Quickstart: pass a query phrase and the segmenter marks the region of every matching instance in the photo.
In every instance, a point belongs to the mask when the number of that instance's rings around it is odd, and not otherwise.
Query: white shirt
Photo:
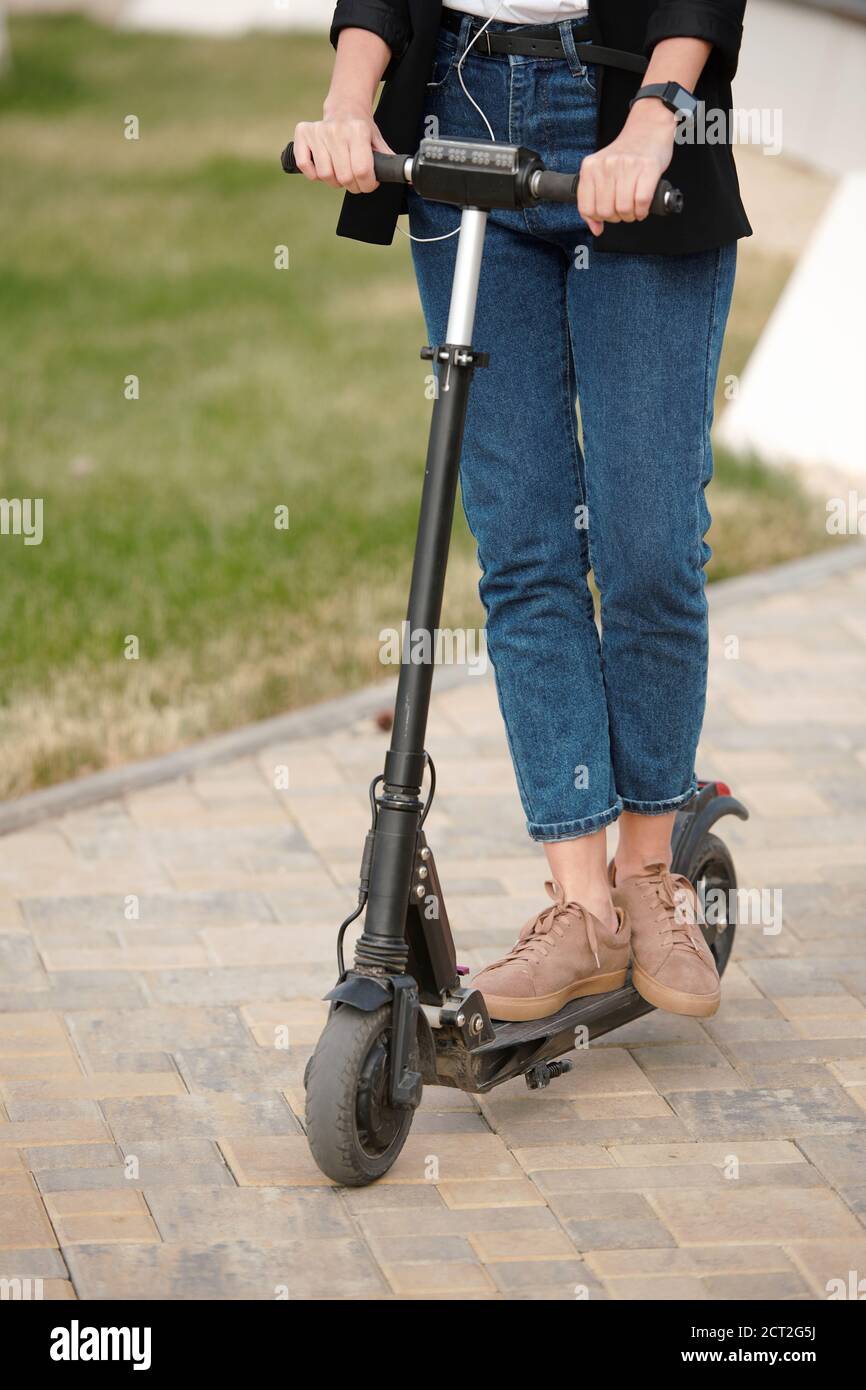
[[[588,0],[505,0],[501,3],[497,0],[443,0],[444,7],[475,15],[484,20],[494,19],[498,22],[520,24],[542,24],[561,21],[586,15],[589,9]]]

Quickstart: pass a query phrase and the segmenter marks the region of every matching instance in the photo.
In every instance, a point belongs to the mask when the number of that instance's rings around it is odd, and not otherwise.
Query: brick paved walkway
[[[824,1298],[828,1279],[866,1276],[866,565],[828,573],[806,567],[769,584],[731,585],[714,599],[712,689],[701,771],[728,779],[754,812],[748,825],[724,822],[744,886],[782,888],[785,922],[778,935],[742,926],[718,1016],[705,1024],[655,1013],[592,1045],[569,1076],[537,1095],[512,1082],[482,1102],[443,1089],[428,1090],[403,1156],[387,1181],[361,1192],[335,1191],[312,1167],[302,1130],[302,1069],[325,1010],[317,998],[332,984],[334,927],[351,904],[367,812],[366,781],[381,764],[383,738],[369,719],[303,743],[293,742],[0,838],[0,1277],[44,1280],[44,1297],[209,1298],[339,1297],[574,1298],[581,1288],[594,1298]],[[541,901],[541,853],[525,839],[489,680],[470,679],[437,695],[430,738],[442,789],[429,822],[462,958],[473,967],[492,957]],[[274,768],[288,766],[290,790],[274,790]]]

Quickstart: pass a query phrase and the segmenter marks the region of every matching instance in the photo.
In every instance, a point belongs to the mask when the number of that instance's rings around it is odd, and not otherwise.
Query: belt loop
[[[564,53],[568,62],[571,73],[575,76],[583,76],[586,70],[577,52],[573,30],[573,20],[564,20],[559,22],[559,31]]]
[[[458,61],[462,58],[471,40],[474,17],[468,13],[462,16],[458,38]]]

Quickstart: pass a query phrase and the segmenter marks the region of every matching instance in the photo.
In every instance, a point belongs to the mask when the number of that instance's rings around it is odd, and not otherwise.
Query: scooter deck
[[[555,1014],[538,1020],[515,1022],[493,1020],[496,1037],[478,1048],[478,1053],[488,1053],[529,1042],[555,1037],[564,1032],[586,1027],[590,1039],[618,1027],[631,1020],[651,1011],[653,1007],[627,982],[623,987],[607,993],[574,999]]]
[[[523,1074],[540,1062],[550,1062],[601,1035],[651,1011],[653,1007],[628,983],[619,989],[603,994],[574,999],[555,1014],[539,1020],[518,1022],[493,1021],[495,1035],[493,1039],[468,1051],[450,1052],[446,1066],[440,1057],[439,1066],[448,1077],[447,1082],[441,1074],[437,1083],[453,1085],[470,1092],[484,1093],[506,1080]]]

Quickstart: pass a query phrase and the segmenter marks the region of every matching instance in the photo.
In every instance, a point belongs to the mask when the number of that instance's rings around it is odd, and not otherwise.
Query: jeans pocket
[[[457,60],[457,51],[455,47],[440,45],[435,56],[432,71],[427,83],[428,92],[432,93],[445,89],[454,70]]]
[[[576,82],[580,83],[587,92],[594,97],[597,95],[597,70],[595,65],[584,63],[578,58],[579,67],[572,67],[572,76]]]

